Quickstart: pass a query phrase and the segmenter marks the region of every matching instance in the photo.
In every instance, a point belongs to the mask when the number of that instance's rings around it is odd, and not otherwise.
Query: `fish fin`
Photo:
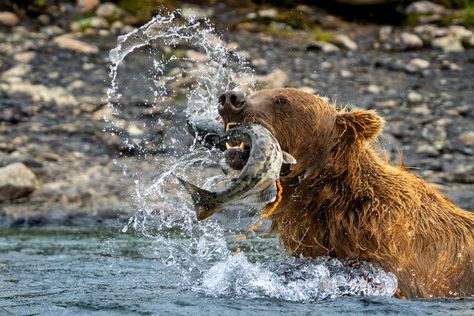
[[[297,162],[295,158],[290,154],[284,151],[282,151],[282,153],[283,163],[290,164],[296,164]]]
[[[198,220],[202,220],[206,219],[212,215],[217,211],[219,204],[216,200],[215,192],[211,192],[198,187],[195,185],[188,182],[173,174],[180,182],[186,189],[191,196],[193,201],[194,206],[196,210],[197,218]]]
[[[273,182],[261,191],[258,192],[245,197],[245,198],[240,201],[243,204],[263,204],[261,203],[268,204],[274,202],[277,196],[277,187],[275,182]]]

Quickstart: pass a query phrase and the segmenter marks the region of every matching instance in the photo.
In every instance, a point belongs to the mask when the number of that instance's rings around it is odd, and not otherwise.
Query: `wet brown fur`
[[[357,258],[379,263],[384,270],[393,272],[398,278],[401,295],[408,297],[474,296],[474,214],[456,207],[448,198],[417,176],[409,173],[400,166],[391,166],[387,160],[382,158],[373,144],[383,127],[383,120],[373,111],[355,111],[339,110],[323,98],[292,89],[261,90],[247,98],[247,105],[240,117],[230,119],[238,121],[258,122],[272,131],[283,149],[295,157],[297,162],[289,174],[282,178],[283,200],[273,218],[273,230],[279,232],[284,245],[291,254],[313,257],[327,255],[343,259]]]

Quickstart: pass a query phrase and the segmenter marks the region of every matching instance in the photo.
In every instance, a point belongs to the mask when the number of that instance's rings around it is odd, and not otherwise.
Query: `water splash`
[[[254,237],[237,245],[232,242],[239,230],[226,231],[223,224],[213,220],[198,222],[189,197],[180,185],[174,175],[185,178],[204,188],[212,188],[224,178],[218,166],[223,153],[215,150],[185,146],[185,132],[176,127],[183,126],[185,118],[192,120],[198,117],[217,117],[217,97],[222,91],[253,89],[252,71],[242,57],[226,48],[209,21],[183,17],[179,10],[168,14],[160,14],[143,26],[119,38],[117,47],[110,52],[110,71],[111,85],[108,91],[108,106],[113,115],[107,122],[106,130],[119,138],[127,154],[134,153],[135,159],[122,157],[116,163],[123,168],[124,178],[133,178],[135,189],[132,197],[136,211],[123,228],[124,232],[131,228],[154,240],[156,253],[160,259],[180,272],[183,287],[209,295],[243,298],[274,298],[296,301],[314,301],[346,295],[393,295],[397,286],[395,277],[367,263],[354,263],[325,258],[310,259],[292,258],[285,255],[276,239]],[[158,136],[145,133],[157,125],[164,129],[165,136],[159,139],[161,150],[153,152],[153,143]],[[138,119],[148,112],[157,114],[147,121]],[[233,256],[230,249],[234,250],[240,245],[245,251]],[[225,222],[239,222],[235,216]],[[138,101],[133,101],[138,94],[142,98]],[[134,63],[139,63],[140,67],[133,68]]]

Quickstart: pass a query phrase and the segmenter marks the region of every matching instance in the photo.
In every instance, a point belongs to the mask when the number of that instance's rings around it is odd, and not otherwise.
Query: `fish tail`
[[[206,219],[212,215],[216,212],[220,204],[216,200],[215,193],[200,188],[195,185],[188,182],[175,175],[174,175],[186,189],[191,196],[196,212],[198,220],[202,220]]]

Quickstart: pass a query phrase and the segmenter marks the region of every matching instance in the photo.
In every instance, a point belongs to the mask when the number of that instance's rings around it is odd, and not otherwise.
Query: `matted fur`
[[[261,90],[247,98],[247,106],[240,116],[231,120],[261,123],[272,131],[283,149],[295,157],[297,161],[289,173],[282,178],[283,200],[273,216],[273,230],[279,232],[283,244],[292,255],[314,256],[327,255],[343,259],[357,258],[379,263],[384,270],[393,272],[398,278],[401,295],[408,297],[418,297],[469,296],[474,295],[474,214],[456,207],[448,198],[422,179],[383,159],[372,144],[383,128],[383,120],[373,111],[354,111],[338,110],[325,99],[294,89]]]

